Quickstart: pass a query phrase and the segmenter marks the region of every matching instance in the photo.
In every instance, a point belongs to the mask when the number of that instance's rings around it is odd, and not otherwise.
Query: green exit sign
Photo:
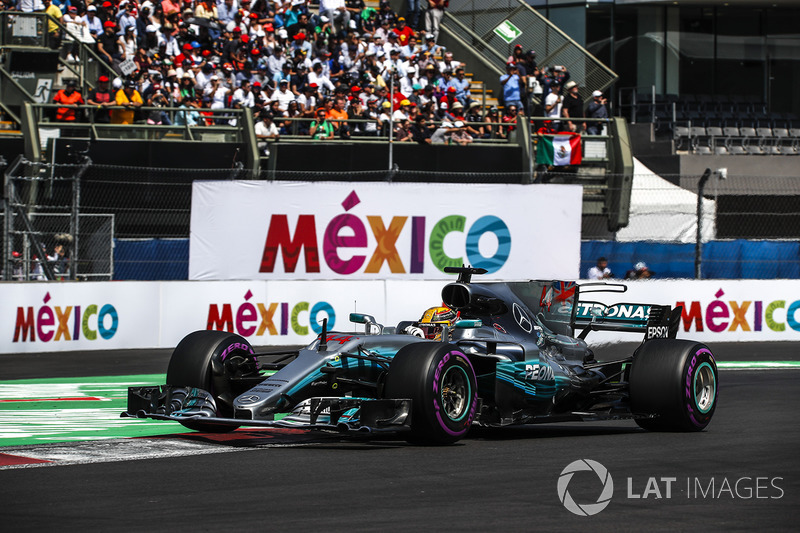
[[[509,20],[504,21],[494,29],[494,32],[507,42],[509,44],[519,37],[522,33],[522,31],[512,24]]]

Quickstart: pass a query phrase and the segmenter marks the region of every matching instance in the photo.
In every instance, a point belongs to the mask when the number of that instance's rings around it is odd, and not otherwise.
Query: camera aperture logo
[[[557,490],[560,501],[568,511],[580,516],[592,516],[598,514],[608,506],[613,495],[614,487],[613,480],[607,469],[599,462],[589,459],[581,459],[572,462],[563,469],[558,479]],[[568,491],[568,486],[576,472],[590,471],[595,473],[602,485],[602,489],[595,503],[577,503]]]

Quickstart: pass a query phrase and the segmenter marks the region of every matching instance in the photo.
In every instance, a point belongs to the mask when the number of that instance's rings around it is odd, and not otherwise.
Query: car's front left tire
[[[400,349],[393,359],[386,377],[383,397],[400,399],[407,398],[412,400],[412,428],[409,441],[428,444],[451,444],[464,437],[469,430],[475,418],[478,404],[478,398],[475,372],[468,358],[455,345],[444,343],[429,343],[423,342],[408,345]]]

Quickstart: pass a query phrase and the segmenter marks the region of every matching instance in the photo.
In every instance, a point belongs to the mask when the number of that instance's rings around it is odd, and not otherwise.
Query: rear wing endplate
[[[619,303],[610,305],[592,301],[579,301],[577,305],[574,325],[576,329],[583,328],[578,338],[585,339],[590,331],[609,331],[639,333],[644,333],[644,341],[656,338],[675,338],[678,330],[683,307],[679,306],[673,310],[671,306],[631,303]]]

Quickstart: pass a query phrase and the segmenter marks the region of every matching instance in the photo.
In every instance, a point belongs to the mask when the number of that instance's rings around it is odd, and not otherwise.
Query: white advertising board
[[[51,352],[85,350],[110,350],[159,346],[160,317],[158,312],[160,284],[145,282],[112,283],[108,282],[54,283],[37,282],[33,283],[5,283],[0,286],[0,322],[2,329],[0,336],[0,353]]]
[[[593,300],[605,303],[627,302],[670,305],[674,307],[681,304],[684,308],[678,337],[706,342],[739,341],[800,341],[800,280],[649,280],[626,283],[628,290],[625,294],[586,294],[581,296],[581,300]],[[620,340],[638,340],[630,334],[592,333],[587,340],[597,339]]]
[[[369,183],[315,183],[312,190],[308,183],[248,181],[196,181],[193,185],[189,276],[191,280],[362,279],[401,279],[408,280],[453,279],[442,271],[445,267],[466,264],[487,269],[494,279],[577,278],[579,264],[582,187],[567,185],[488,185]]]
[[[441,304],[442,281],[286,281],[14,283],[0,284],[0,353],[14,353],[155,348],[172,348],[192,330],[221,329],[236,332],[257,346],[309,344],[321,329],[321,321],[327,317],[329,330],[352,331],[363,327],[349,322],[348,314],[355,311],[373,315],[377,321],[391,327],[403,320],[418,320],[425,309]],[[800,280],[741,281],[650,281],[626,283],[630,290],[623,294],[586,293],[580,299],[607,303],[635,303],[685,306],[678,337],[711,343],[726,341],[800,341]],[[592,332],[587,339],[590,344],[641,340],[637,334]]]
[[[353,332],[355,325],[349,322],[349,312],[361,312],[374,315],[377,320],[384,320],[386,305],[384,283],[379,281],[345,282],[287,282],[240,281],[236,282],[182,282],[164,283],[162,291],[162,346],[174,346],[188,333],[202,329],[212,329],[232,331],[245,337],[254,345],[272,345],[305,344],[311,342],[321,330],[322,320],[328,318],[328,330],[336,329]]]

